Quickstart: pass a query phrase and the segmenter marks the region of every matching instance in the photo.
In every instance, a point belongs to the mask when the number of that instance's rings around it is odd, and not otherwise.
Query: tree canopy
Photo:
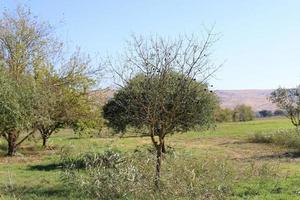
[[[287,89],[283,88],[279,88],[273,91],[270,96],[269,98],[271,102],[276,104],[278,108],[282,110],[291,121],[293,125],[299,128],[300,122],[300,85],[296,88]]]

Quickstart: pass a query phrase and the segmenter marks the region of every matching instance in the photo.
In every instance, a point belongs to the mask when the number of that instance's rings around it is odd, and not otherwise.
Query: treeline
[[[281,110],[269,111],[271,110],[263,110],[256,112],[253,111],[251,107],[243,104],[241,105],[237,105],[234,109],[224,108],[219,107],[216,111],[215,116],[216,122],[233,122],[246,121],[250,121],[254,119],[255,118],[262,118],[276,116],[284,116],[285,112]]]

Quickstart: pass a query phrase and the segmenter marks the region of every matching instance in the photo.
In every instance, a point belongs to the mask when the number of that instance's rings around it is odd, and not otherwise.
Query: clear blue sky
[[[18,2],[25,3],[35,15],[57,26],[60,37],[69,42],[70,46],[80,46],[85,51],[91,54],[106,55],[121,51],[124,46],[124,40],[129,38],[132,33],[149,35],[151,33],[166,36],[175,36],[179,34],[200,34],[203,25],[209,26],[215,24],[215,31],[221,34],[221,39],[214,47],[216,64],[226,61],[221,70],[217,72],[216,79],[212,80],[216,89],[254,89],[275,88],[279,86],[294,87],[300,83],[300,0],[294,0],[162,0],[43,0],[28,0],[24,1],[6,0],[0,0],[0,11],[5,8],[14,9]]]

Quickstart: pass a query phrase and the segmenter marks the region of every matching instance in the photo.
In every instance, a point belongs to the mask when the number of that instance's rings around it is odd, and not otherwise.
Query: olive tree
[[[217,68],[210,62],[210,48],[214,41],[214,36],[210,31],[205,39],[200,41],[194,37],[188,37],[173,39],[165,39],[160,37],[150,38],[149,39],[133,37],[132,42],[129,42],[128,48],[123,57],[117,64],[110,63],[112,68],[121,82],[119,82],[120,88],[111,100],[104,106],[103,111],[104,118],[108,120],[108,125],[118,131],[124,131],[128,125],[139,128],[146,127],[152,142],[156,150],[156,175],[155,184],[158,189],[159,187],[162,158],[165,148],[165,139],[166,135],[178,132],[184,132],[198,125],[203,126],[212,123],[214,116],[214,110],[217,103],[217,100],[214,94],[208,90],[207,83],[208,78],[214,73]]]
[[[299,130],[300,124],[300,86],[296,87],[298,88],[285,89],[287,88],[279,88],[273,91],[270,96],[269,99],[272,103],[276,104],[278,108],[282,110],[285,115],[289,118],[294,126]]]

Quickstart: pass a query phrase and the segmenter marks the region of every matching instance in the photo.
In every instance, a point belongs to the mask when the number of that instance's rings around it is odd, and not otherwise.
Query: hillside
[[[253,109],[255,111],[263,110],[263,109],[275,111],[276,107],[275,105],[269,102],[268,97],[272,91],[268,89],[264,90],[253,89],[251,90],[219,90],[215,91],[216,93],[219,97],[220,98],[222,107],[230,108],[234,108],[235,106],[239,104],[243,104],[250,105]]]
[[[272,91],[273,90],[263,90],[254,89],[250,90],[217,90],[215,91],[216,93],[219,97],[221,101],[221,106],[225,108],[231,108],[231,109],[240,104],[244,104],[248,105],[252,107],[254,111],[259,111],[265,109],[274,111],[276,108],[276,106],[268,101],[267,97],[269,96]],[[114,89],[108,88],[104,88],[106,89],[96,90],[91,92],[90,95],[95,98],[102,104],[112,97],[115,91]]]

